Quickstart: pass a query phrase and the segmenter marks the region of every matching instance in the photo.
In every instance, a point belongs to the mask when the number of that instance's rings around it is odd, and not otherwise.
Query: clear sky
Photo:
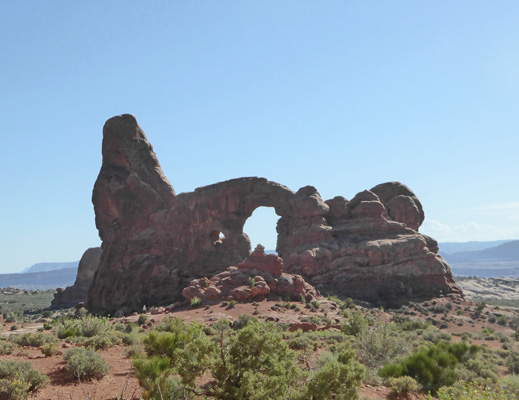
[[[406,183],[422,201],[427,217],[421,231],[441,241],[519,239],[519,1],[424,1],[298,0],[246,1],[30,1],[0,1],[0,110],[1,120],[0,273],[17,272],[37,262],[78,260],[86,248],[101,244],[95,228],[91,192],[101,164],[102,125],[110,116],[133,113],[151,141],[165,172],[178,194],[205,185],[241,176],[263,176],[296,190],[308,184],[315,186],[325,200],[341,194],[347,198],[388,180]],[[246,225],[246,232],[269,248],[275,248],[275,214],[256,216],[256,226]]]

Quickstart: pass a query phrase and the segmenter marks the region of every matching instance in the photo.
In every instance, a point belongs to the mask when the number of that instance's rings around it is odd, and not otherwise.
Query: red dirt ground
[[[117,399],[132,400],[140,398],[141,392],[131,366],[131,362],[126,356],[126,346],[116,346],[100,352],[112,367],[110,373],[98,381],[79,382],[66,374],[62,353],[53,357],[45,357],[38,348],[24,348],[16,354],[1,357],[2,359],[27,360],[36,368],[49,376],[51,383],[30,398],[38,400],[113,400]],[[146,314],[153,324],[157,324],[165,318],[171,316],[180,318],[187,322],[194,321],[210,324],[224,317],[232,321],[237,319],[242,314],[252,314],[257,309],[256,316],[261,319],[268,317],[282,323],[296,323],[304,317],[310,317],[314,315],[325,316],[336,323],[342,320],[342,311],[329,301],[321,301],[321,309],[316,313],[304,308],[304,304],[297,303],[301,310],[297,311],[278,307],[274,310],[276,302],[266,300],[256,303],[236,304],[234,308],[224,307],[218,304],[196,309],[183,309],[170,313]],[[466,306],[474,309],[475,304],[467,300],[455,305],[448,314],[448,318],[453,317],[458,322],[461,318],[465,321],[463,327],[449,321],[449,326],[445,331],[451,334],[462,332],[479,332],[482,328],[491,326],[496,332],[505,332],[508,336],[513,331],[509,328],[483,320],[474,319],[470,311],[465,311]],[[389,388],[365,385],[361,389],[361,398],[373,400],[392,399]],[[2,335],[35,331],[43,324],[27,324],[17,331],[10,331],[11,324],[4,323]],[[492,349],[499,348],[502,344],[497,340],[473,340],[474,344],[485,345]],[[129,317],[114,319],[114,323],[125,322],[137,322],[138,315],[134,315]],[[373,312],[385,320],[389,320],[391,315],[376,308]],[[506,309],[497,310],[489,305],[484,312],[508,313]],[[410,396],[408,400],[424,400],[426,396]],[[436,299],[437,304],[446,304],[449,299]],[[419,313],[412,318],[427,318]],[[453,336],[453,341],[460,340],[459,336]],[[441,314],[435,318],[440,321]],[[467,322],[472,319],[474,324]],[[461,305],[461,310],[456,308]]]

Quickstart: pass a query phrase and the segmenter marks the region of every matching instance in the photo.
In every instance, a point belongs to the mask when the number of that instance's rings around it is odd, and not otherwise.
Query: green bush
[[[500,383],[496,385],[493,385],[487,382],[477,383],[472,383],[462,382],[461,384],[450,387],[443,387],[438,391],[437,396],[438,400],[512,400],[517,399],[517,393],[512,390],[504,383]],[[430,395],[427,400],[433,400]]]
[[[140,314],[137,322],[139,325],[143,325],[143,324],[147,323],[148,319],[148,317],[146,315],[142,314],[141,315]]]
[[[430,326],[423,332],[422,337],[424,340],[429,341],[435,344],[436,344],[443,341],[444,342],[448,342],[452,339],[451,335],[445,332],[442,332],[437,328],[433,326]]]
[[[248,314],[241,314],[238,319],[232,325],[232,329],[234,330],[238,330],[243,328],[248,325],[251,321],[255,321],[258,319]]]
[[[196,296],[192,298],[190,303],[192,308],[194,308],[198,307],[202,304],[202,300],[198,297],[197,298]]]
[[[363,315],[361,311],[358,311],[346,321],[341,324],[341,330],[342,332],[352,336],[357,336],[367,331],[369,324],[367,319]]]
[[[506,365],[510,373],[515,375],[519,374],[519,349],[518,347],[514,345],[515,346],[510,346],[509,350],[509,354],[506,360]]]
[[[400,377],[393,377],[388,379],[387,383],[392,390],[392,393],[397,396],[406,395],[413,393],[417,393],[421,390],[421,386],[416,380],[411,377],[407,376],[402,376]]]
[[[21,362],[17,361],[12,361],[0,360],[0,396],[6,397],[8,399],[18,400],[27,399],[32,393],[45,386],[49,380],[46,375],[34,369],[28,361]]]
[[[409,344],[407,339],[397,328],[394,324],[382,323],[370,330],[365,332],[357,337],[356,345],[361,362],[370,368],[374,369],[409,352]]]
[[[5,355],[12,354],[14,350],[16,347],[15,343],[8,341],[2,341],[4,340],[0,341],[0,355]]]
[[[434,394],[441,386],[449,386],[453,384],[457,378],[457,374],[455,368],[459,362],[465,361],[468,355],[476,353],[479,349],[477,346],[470,346],[464,343],[448,344],[441,342],[428,348],[420,349],[399,363],[392,363],[385,366],[379,371],[379,375],[385,378],[394,377],[410,376],[415,379],[423,386],[426,391],[430,391]]]
[[[284,332],[274,323],[266,323],[246,318],[239,324],[241,329],[231,329],[230,321],[220,320],[209,329],[199,324],[186,324],[177,319],[168,319],[144,338],[146,356],[136,356],[133,361],[139,383],[143,389],[144,399],[177,398],[218,398],[223,400],[268,399],[278,400],[328,399],[330,395],[338,399],[354,399],[364,375],[364,368],[355,359],[347,341],[349,337],[339,332],[314,332],[305,334]],[[341,343],[338,356],[330,355],[331,361],[320,368],[305,372],[299,364],[298,354],[289,347],[289,341],[299,337],[322,343]],[[211,376],[211,385],[200,386],[200,379],[204,376]]]
[[[37,333],[27,333],[15,335],[12,335],[9,340],[16,344],[20,346],[25,346],[40,347],[46,344],[51,343],[57,343],[58,339],[54,335],[36,332]]]
[[[104,334],[113,330],[112,326],[109,319],[105,317],[97,317],[90,315],[85,315],[85,316],[78,318],[63,317],[56,321],[54,325],[54,330],[59,339],[64,339],[70,337],[91,337]]]
[[[337,360],[326,363],[322,368],[317,371],[306,387],[307,394],[303,398],[309,398],[313,400],[326,400],[331,398],[349,400],[358,399],[358,389],[365,375],[365,368],[355,360],[354,354],[350,348],[338,354]]]
[[[109,372],[110,368],[109,364],[104,359],[100,354],[92,350],[79,347],[68,350],[65,354],[64,358],[66,362],[66,369],[68,373],[80,380],[84,379],[89,380],[93,378],[100,379]]]
[[[46,343],[42,345],[40,349],[42,353],[43,354],[48,357],[53,356],[55,356],[58,352],[58,343]]]
[[[122,343],[122,338],[123,334],[116,332],[104,332],[104,333],[90,337],[86,338],[81,341],[84,346],[91,349],[98,350],[102,350],[107,349],[115,345],[118,345]]]

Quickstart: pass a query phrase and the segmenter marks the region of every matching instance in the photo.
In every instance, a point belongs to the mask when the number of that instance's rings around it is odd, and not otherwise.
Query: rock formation
[[[189,300],[197,297],[204,301],[227,300],[246,301],[266,298],[270,295],[275,295],[279,298],[310,302],[318,297],[317,291],[303,279],[300,275],[286,274],[282,272],[283,266],[283,260],[275,254],[266,255],[263,246],[258,245],[248,258],[236,266],[232,266],[208,279],[205,277],[191,281],[190,285],[182,290],[182,295]]]
[[[177,195],[162,171],[152,147],[133,115],[121,115],[108,120],[103,131],[103,163],[92,193],[97,225],[102,242],[103,253],[88,296],[87,306],[92,312],[111,313],[120,310],[127,312],[140,309],[143,304],[158,305],[181,299],[181,292],[192,280],[219,273],[242,262],[251,252],[250,240],[242,230],[246,221],[259,206],[273,207],[280,218],[277,225],[277,252],[283,260],[285,273],[299,275],[324,293],[334,293],[381,304],[462,293],[452,279],[449,265],[437,254],[438,248],[436,240],[419,233],[418,229],[424,218],[423,209],[418,199],[410,189],[398,182],[385,183],[358,194],[350,201],[341,196],[325,202],[314,187],[306,186],[295,192],[280,184],[256,177],[235,179],[199,188],[192,192]]]
[[[96,247],[87,249],[81,258],[78,267],[76,279],[73,285],[66,288],[67,289],[58,288],[51,303],[51,307],[71,307],[80,302],[85,302],[87,298],[88,292],[93,279],[94,275],[98,268],[100,259],[102,252],[101,248]]]

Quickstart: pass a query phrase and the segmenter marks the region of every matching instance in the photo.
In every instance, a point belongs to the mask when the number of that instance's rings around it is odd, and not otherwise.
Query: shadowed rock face
[[[420,202],[410,189],[398,182],[385,183],[358,194],[350,202],[341,196],[324,202],[315,187],[307,186],[295,192],[280,184],[256,177],[235,179],[199,188],[192,192],[177,195],[162,171],[152,147],[133,116],[124,114],[108,120],[103,131],[103,164],[93,191],[96,224],[102,241],[103,254],[88,296],[87,306],[93,312],[112,313],[118,310],[130,311],[142,308],[142,304],[153,305],[181,299],[181,291],[193,280],[218,273],[248,257],[251,251],[250,239],[242,230],[246,221],[259,206],[273,207],[279,216],[277,251],[284,263],[283,272],[301,275],[324,293],[330,292],[378,303],[383,303],[461,293],[453,281],[449,267],[437,253],[438,247],[435,240],[416,232],[425,217]]]
[[[98,247],[87,249],[81,258],[78,266],[78,270],[75,282],[72,286],[67,287],[66,289],[58,288],[51,303],[51,307],[71,307],[80,302],[84,302],[86,301],[89,289],[99,265],[100,258],[102,253],[102,249]]]

